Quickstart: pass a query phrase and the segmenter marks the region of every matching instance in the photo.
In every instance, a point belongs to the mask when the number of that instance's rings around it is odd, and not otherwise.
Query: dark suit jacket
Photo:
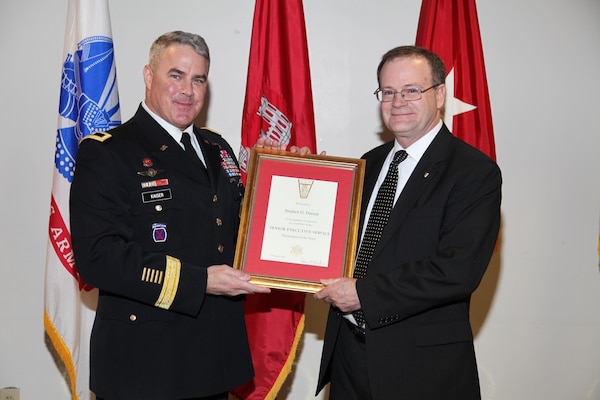
[[[366,349],[368,376],[374,400],[404,399],[417,400],[467,400],[481,398],[469,316],[470,297],[482,278],[494,249],[500,225],[501,173],[496,164],[482,153],[456,138],[443,126],[419,162],[396,203],[364,278],[357,281],[357,289],[367,324]],[[385,158],[393,146],[392,141],[370,151],[362,157],[367,160],[361,218],[362,226],[366,207]],[[318,392],[329,380],[329,368],[341,319],[340,311],[331,307],[328,318],[318,385]]]
[[[111,399],[176,399],[205,396],[226,391],[247,381],[253,374],[244,320],[242,299],[206,295],[207,267],[216,264],[233,264],[243,188],[232,148],[220,136],[206,129],[194,129],[209,168],[207,172],[197,166],[166,132],[141,106],[132,119],[108,133],[97,133],[82,141],[77,157],[76,172],[72,183],[70,208],[73,246],[77,268],[85,281],[99,289],[99,301],[91,339],[91,389],[100,397]]]

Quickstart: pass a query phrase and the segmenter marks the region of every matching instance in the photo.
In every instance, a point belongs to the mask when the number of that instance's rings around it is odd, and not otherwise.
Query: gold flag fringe
[[[279,392],[285,381],[292,369],[293,364],[295,360],[297,349],[304,330],[305,320],[305,314],[303,314],[298,324],[290,353],[286,361],[272,387],[266,395],[265,394],[264,400],[275,400],[277,395]],[[230,393],[229,393],[229,400],[243,400]]]
[[[63,340],[46,311],[44,311],[44,326],[46,333],[50,339],[51,343],[63,364],[63,365],[66,370],[69,380],[72,400],[79,400],[76,388],[76,373],[71,352],[70,350]]]

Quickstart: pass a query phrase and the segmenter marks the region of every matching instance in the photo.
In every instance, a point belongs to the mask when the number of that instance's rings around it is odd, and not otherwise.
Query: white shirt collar
[[[182,131],[177,127],[171,124],[153,112],[149,109],[145,102],[142,102],[142,106],[150,115],[154,119],[164,128],[173,138],[176,142],[181,143]],[[193,123],[187,127],[184,131],[190,133],[193,142],[195,142],[193,132]]]
[[[418,163],[420,159],[423,155],[433,140],[441,129],[442,125],[442,119],[433,128],[422,137],[415,142],[410,145],[408,149],[403,149],[397,141],[394,141],[394,148],[392,154],[399,150],[405,150],[408,154],[409,158],[410,157]]]

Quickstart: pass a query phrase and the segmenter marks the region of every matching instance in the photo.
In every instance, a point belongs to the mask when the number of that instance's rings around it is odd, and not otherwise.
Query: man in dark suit
[[[146,89],[145,99],[132,119],[113,130],[88,136],[80,144],[70,203],[73,246],[78,270],[85,281],[99,289],[98,307],[91,338],[91,389],[100,398],[109,400],[126,399],[227,399],[227,392],[251,378],[253,373],[243,314],[242,295],[270,290],[249,283],[249,275],[232,267],[239,223],[240,207],[244,192],[237,161],[229,144],[219,135],[209,130],[194,127],[193,122],[201,111],[206,93],[210,59],[207,45],[200,36],[178,31],[162,35],[151,46],[149,63],[143,72]],[[189,138],[185,145],[179,141]]]
[[[479,151],[454,137],[443,123],[440,116],[446,94],[444,65],[438,56],[418,47],[403,45],[384,54],[378,68],[379,89],[375,92],[381,104],[382,119],[396,139],[365,153],[366,169],[359,235],[362,239],[355,266],[355,278],[322,280],[325,287],[314,296],[331,304],[324,343],[317,393],[330,381],[330,399],[335,400],[462,400],[481,399],[469,312],[470,298],[480,282],[492,255],[500,226],[501,174],[497,164]],[[394,203],[379,239],[371,244],[371,221],[381,208],[375,198],[381,186],[387,186],[385,176],[396,151],[406,157],[399,164],[393,191]],[[372,255],[364,255],[370,247]]]

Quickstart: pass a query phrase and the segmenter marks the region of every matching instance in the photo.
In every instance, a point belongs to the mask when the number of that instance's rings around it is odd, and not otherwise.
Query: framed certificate
[[[321,289],[320,279],[352,276],[357,239],[365,160],[321,155],[303,155],[286,152],[276,152],[254,148],[251,152],[235,258],[234,267],[252,275],[251,282],[272,288],[313,293]]]

